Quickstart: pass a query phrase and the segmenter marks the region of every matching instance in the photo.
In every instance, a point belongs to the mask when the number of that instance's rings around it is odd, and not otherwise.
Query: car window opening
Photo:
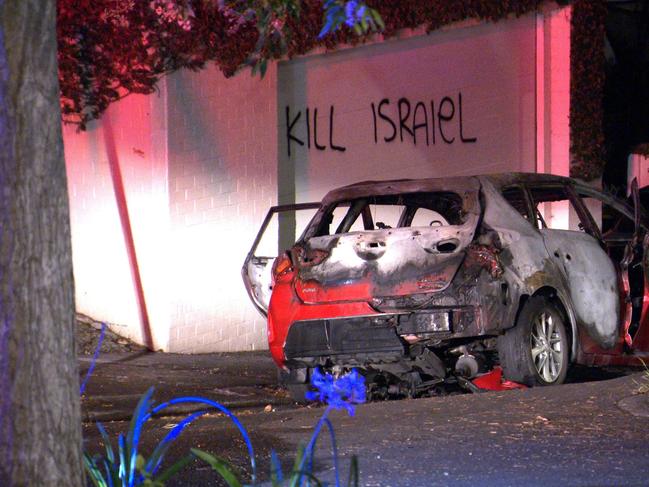
[[[569,195],[564,187],[556,186],[539,186],[530,189],[534,209],[537,228],[542,229],[579,231],[584,232],[588,227],[588,223],[582,220]]]
[[[527,201],[523,189],[520,187],[510,187],[502,190],[502,194],[503,196],[513,208],[517,210],[526,220],[530,221],[530,217],[528,209]]]
[[[465,215],[463,209],[463,200],[459,194],[451,192],[431,192],[427,193],[412,193],[396,195],[380,195],[339,202],[331,206],[320,221],[319,227],[313,236],[323,236],[327,235],[410,227],[436,227],[462,224],[465,220]]]

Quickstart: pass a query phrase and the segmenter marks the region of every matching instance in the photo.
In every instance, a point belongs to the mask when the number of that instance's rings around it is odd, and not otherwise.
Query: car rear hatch
[[[367,300],[374,298],[438,292],[449,285],[463,260],[468,246],[472,240],[480,217],[479,182],[476,177],[362,183],[337,190],[327,195],[320,210],[307,229],[303,238],[292,250],[292,259],[296,266],[295,292],[304,303],[312,304]]]

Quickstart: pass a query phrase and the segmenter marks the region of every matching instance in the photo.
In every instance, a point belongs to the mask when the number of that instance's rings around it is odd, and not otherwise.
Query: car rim
[[[531,335],[531,353],[533,362],[537,372],[542,379],[548,383],[555,382],[558,378],[562,368],[563,360],[561,340],[561,336],[558,326],[556,326],[553,317],[549,313],[544,312],[537,316],[533,323]]]

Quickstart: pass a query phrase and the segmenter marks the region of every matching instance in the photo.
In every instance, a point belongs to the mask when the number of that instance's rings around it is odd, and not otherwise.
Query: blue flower
[[[357,19],[356,15],[356,11],[359,3],[355,0],[349,0],[345,5],[345,11],[346,19],[345,23],[350,27],[353,27]]]
[[[346,409],[352,417],[355,411],[354,405],[366,402],[365,383],[364,377],[355,369],[348,373],[336,379],[329,373],[323,373],[318,369],[314,369],[311,378],[311,384],[318,392],[307,392],[305,397],[309,400],[317,400],[327,404],[330,408],[339,409]]]

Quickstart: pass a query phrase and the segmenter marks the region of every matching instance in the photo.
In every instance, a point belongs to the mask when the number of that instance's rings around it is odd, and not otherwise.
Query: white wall
[[[280,182],[280,194],[286,197],[286,202],[319,199],[331,188],[361,180],[372,179],[431,177],[507,171],[535,171],[535,15],[529,15],[518,19],[442,31],[426,35],[280,63],[278,114],[280,135],[279,163],[288,177]],[[407,99],[410,106],[410,116],[406,117],[408,105],[403,101],[400,114],[411,131],[415,109],[418,124],[429,124],[415,131],[416,138],[400,126],[399,99]],[[331,150],[329,146],[330,109],[333,105],[335,112],[333,120],[334,144],[346,147],[345,151]],[[382,110],[396,125],[396,138],[388,143],[395,131],[378,113],[381,100],[389,100]],[[302,114],[289,133],[306,143],[291,142],[291,156],[288,155],[288,128],[298,113]],[[317,123],[318,142],[327,148],[319,151],[315,146],[313,125]],[[440,107],[444,116],[454,115],[451,120],[439,120]],[[461,102],[462,133],[460,133],[460,96]],[[319,117],[314,121],[314,112],[317,107]],[[309,147],[307,141],[307,131],[311,134]],[[309,127],[305,120],[309,108]]]
[[[169,263],[172,280],[171,321],[169,351],[195,352],[249,350],[267,347],[265,321],[250,304],[240,276],[241,266],[268,208],[276,203],[277,148],[275,122],[276,116],[276,68],[272,64],[264,79],[252,78],[248,69],[227,80],[214,66],[197,73],[182,70],[167,78],[168,118],[169,208],[171,213],[173,257]]]
[[[143,310],[137,299],[132,267],[128,257],[123,224],[118,211],[117,198],[108,160],[106,121],[110,118],[115,144],[117,162],[120,167],[143,289],[146,313],[152,325],[153,344],[155,348],[167,348],[168,320],[166,266],[169,259],[166,243],[168,239],[167,169],[165,136],[164,97],[157,96],[132,95],[111,106],[102,121],[90,123],[86,132],[78,132],[76,126],[64,126],[64,144],[69,188],[74,272],[77,310],[98,320],[104,320],[112,324],[116,332],[138,342],[143,343]]]
[[[159,87],[159,95],[128,97],[109,108],[127,198],[148,313],[156,348],[179,352],[233,351],[266,348],[266,322],[250,304],[240,277],[241,264],[270,205],[317,199],[334,187],[366,179],[413,178],[509,171],[535,171],[559,172],[568,167],[569,20],[564,11],[551,10],[540,16],[530,15],[493,24],[470,23],[423,35],[272,64],[263,80],[251,77],[248,69],[228,80],[213,66],[199,72],[182,71],[169,76]],[[141,342],[142,322],[107,160],[103,121],[78,134],[70,127],[64,132],[70,189],[74,259],[78,311],[121,325],[117,331]],[[417,130],[417,144],[407,131],[399,135],[398,99],[409,99],[411,112],[406,123],[410,128],[416,103],[423,102],[428,122],[428,144],[423,127]],[[441,128],[450,143],[444,142],[439,126],[439,107],[445,97],[451,99],[456,113]],[[397,124],[395,141],[385,142],[392,132],[390,124],[377,115],[376,140],[373,112],[384,98],[390,100],[383,113]],[[293,144],[288,158],[286,106],[290,108],[289,123],[302,112],[291,133],[306,145]],[[317,150],[313,136],[315,107],[318,141],[325,150]],[[329,140],[330,107],[334,106],[333,139]],[[459,93],[462,97],[462,141],[459,129]],[[310,149],[307,145],[306,109],[309,108]],[[450,101],[445,101],[442,113],[450,114]],[[423,113],[419,107],[416,121],[423,122]],[[332,142],[346,151],[332,150]]]

